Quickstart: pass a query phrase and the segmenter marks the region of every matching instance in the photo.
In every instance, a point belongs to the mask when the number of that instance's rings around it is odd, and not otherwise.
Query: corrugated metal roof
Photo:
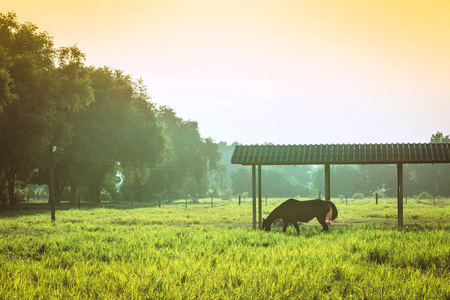
[[[254,164],[269,165],[296,165],[319,164],[389,164],[406,163],[410,164],[419,163],[450,163],[450,143],[417,143],[411,144],[407,144],[331,144],[309,145],[236,145],[231,161],[231,163],[236,164],[250,165]]]

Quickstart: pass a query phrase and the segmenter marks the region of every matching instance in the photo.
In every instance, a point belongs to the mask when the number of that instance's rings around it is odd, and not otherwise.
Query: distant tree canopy
[[[51,37],[45,32],[39,32],[37,27],[30,23],[19,23],[14,13],[1,13],[0,18],[0,138],[2,145],[0,152],[0,200],[15,204],[21,200],[18,192],[28,183],[49,184],[49,173],[50,147],[54,145],[58,149],[54,153],[56,201],[61,201],[65,188],[70,187],[70,201],[75,203],[78,190],[83,187],[87,201],[100,202],[102,193],[114,197],[128,200],[145,198],[152,194],[179,190],[189,178],[200,183],[209,170],[214,170],[220,157],[218,153],[218,145],[211,140],[200,138],[197,123],[180,119],[171,108],[164,107],[157,109],[151,101],[141,80],[135,80],[121,71],[105,67],[97,68],[85,66],[85,56],[76,46],[55,48]]]

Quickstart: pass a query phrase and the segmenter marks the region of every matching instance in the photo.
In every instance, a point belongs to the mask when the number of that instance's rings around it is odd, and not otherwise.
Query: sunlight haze
[[[55,46],[69,46],[75,44],[87,55],[86,64],[120,69],[136,78],[143,78],[154,104],[171,106],[180,117],[197,121],[203,138],[210,137],[217,142],[296,144],[427,142],[436,131],[450,134],[450,11],[450,1],[188,1],[146,1],[142,0],[102,1],[0,0],[1,12],[15,11],[20,22],[30,21],[54,38]]]

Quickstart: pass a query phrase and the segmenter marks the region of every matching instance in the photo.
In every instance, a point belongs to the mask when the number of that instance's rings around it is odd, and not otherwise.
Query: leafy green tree
[[[309,193],[307,188],[299,184],[296,179],[292,176],[288,177],[283,169],[274,167],[263,167],[261,176],[262,176],[261,182],[262,186],[262,194],[283,197],[288,197],[307,196]]]
[[[165,106],[159,108],[157,114],[158,122],[162,128],[166,143],[166,161],[156,173],[157,179],[153,182],[153,186],[159,184],[159,190],[164,190],[168,195],[169,201],[171,201],[173,193],[180,192],[189,177],[199,183],[206,174],[208,170],[213,170],[217,168],[217,164],[220,159],[217,145],[210,138],[205,139],[201,138],[196,121],[184,120],[176,115],[175,110]]]
[[[90,76],[95,99],[86,110],[71,115],[75,130],[73,142],[67,154],[65,165],[70,167],[70,176],[71,190],[76,191],[80,185],[88,185],[88,200],[98,203],[100,199],[101,184],[106,175],[118,173],[119,167],[127,182],[144,182],[148,180],[150,175],[150,169],[158,164],[163,158],[164,141],[159,126],[157,125],[154,108],[141,81],[134,82],[129,75],[125,75],[120,71],[103,68],[90,68]],[[115,178],[113,175],[107,178]]]
[[[226,174],[226,166],[223,164],[218,164],[216,169],[213,171],[209,173],[209,190],[214,192],[217,196],[222,195],[226,195],[230,193],[230,189],[228,188]]]
[[[15,188],[18,177],[26,178],[30,172],[38,165],[43,165],[44,161],[48,161],[48,151],[52,134],[52,127],[51,120],[53,112],[53,105],[57,88],[55,82],[55,67],[53,61],[56,55],[51,38],[44,32],[38,32],[36,26],[30,23],[19,24],[14,13],[0,14],[0,53],[1,69],[0,76],[2,84],[1,93],[0,139],[3,143],[0,155],[0,165],[7,182],[9,203],[14,205],[20,200],[15,195]]]
[[[68,117],[71,112],[80,110],[91,102],[93,98],[89,78],[84,66],[84,56],[76,46],[54,49],[52,40],[46,32],[38,32],[38,27],[30,23],[19,24],[14,13],[0,14],[0,136],[6,145],[1,149],[0,164],[7,182],[10,204],[16,204],[20,199],[14,195],[17,180],[28,182],[34,169],[40,169],[40,178],[35,178],[43,183],[48,183],[48,173],[50,145],[66,146],[70,143],[73,133]],[[61,182],[57,182],[57,186],[61,186]]]
[[[437,195],[441,195],[446,196],[450,195],[450,184],[449,186],[450,178],[450,164],[438,164],[437,166],[429,166],[432,170],[435,167],[434,174],[433,178],[435,178],[434,187],[434,194],[432,189],[430,193]],[[445,135],[439,131],[431,136],[430,143],[450,143],[450,135]]]
[[[252,175],[251,168],[247,166],[242,166],[237,169],[233,170],[230,175],[231,187],[235,193],[239,194],[243,194],[247,193],[249,195],[253,194],[252,193]]]
[[[449,143],[450,141],[450,135],[444,135],[442,132],[438,131],[434,134],[432,134],[430,141],[432,143]]]
[[[448,183],[450,182],[450,165],[446,164],[416,164],[414,165],[407,165],[404,170],[405,174],[405,194],[409,196],[415,196],[425,192],[434,195],[450,196],[450,187]],[[450,135],[445,135],[441,132],[437,131],[436,133],[431,135],[430,142],[433,143],[446,143],[450,142]]]
[[[331,190],[331,196],[336,197],[339,195],[347,195],[351,196],[356,192],[363,192],[361,188],[363,184],[363,178],[361,175],[361,170],[360,166],[354,165],[334,165],[330,167],[331,176],[330,180]]]

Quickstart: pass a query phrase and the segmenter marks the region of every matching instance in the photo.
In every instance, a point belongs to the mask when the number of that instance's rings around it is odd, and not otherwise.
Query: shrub
[[[108,191],[107,191],[104,189],[101,191],[100,198],[103,203],[104,201],[108,202],[112,201],[112,198]]]
[[[362,193],[354,193],[352,197],[354,199],[362,199],[364,198],[364,194]]]

